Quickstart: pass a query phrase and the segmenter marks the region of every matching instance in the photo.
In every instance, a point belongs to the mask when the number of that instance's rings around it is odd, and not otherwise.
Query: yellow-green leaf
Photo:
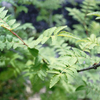
[[[51,78],[50,83],[50,88],[52,88],[60,79],[60,75],[55,75]]]
[[[54,32],[54,36],[55,35],[63,29],[67,27],[68,26],[61,26],[57,28],[56,28]]]

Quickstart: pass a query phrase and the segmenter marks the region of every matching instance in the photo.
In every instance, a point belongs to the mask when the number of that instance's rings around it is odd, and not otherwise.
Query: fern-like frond
[[[97,16],[96,19],[100,19],[100,12],[93,12],[91,13],[86,14],[89,16]]]
[[[54,27],[50,28],[43,32],[43,33],[35,42],[37,43],[35,44],[40,43],[44,44],[47,40],[51,39],[52,40],[52,44],[55,44],[57,40],[58,37],[65,37],[79,40],[80,38],[75,37],[74,35],[68,32],[62,31],[60,30],[64,30],[62,29],[66,28],[66,26],[63,26],[59,27]]]
[[[66,8],[66,11],[67,9],[70,13],[68,14],[74,17],[73,18],[80,22],[82,25],[83,23],[83,25],[87,32],[86,26],[87,28],[87,25],[90,19],[88,17],[87,19],[87,14],[94,11],[97,6],[96,0],[84,0],[81,6],[82,8],[79,10],[75,8],[71,9],[72,8]]]
[[[66,8],[66,11],[67,9],[70,13],[68,14],[74,17],[73,18],[77,20],[81,23],[85,22],[84,21],[84,14],[82,12],[75,8],[71,9],[72,8]]]
[[[97,0],[84,0],[81,6],[82,7],[81,11],[85,14],[86,17],[86,13],[87,14],[94,11],[94,10],[97,5],[95,4],[97,4],[96,1]]]
[[[22,47],[23,46],[24,47],[20,40],[18,38],[14,37],[13,36],[8,34],[8,35],[5,36],[3,35],[0,36],[0,50],[2,51],[6,49],[7,50],[8,50],[13,47],[15,49],[18,47]]]
[[[14,23],[17,21],[15,19],[11,19],[10,21],[9,16],[7,16],[7,12],[9,11],[5,10],[4,11],[5,7],[1,7],[3,8],[0,8],[0,27],[3,27],[9,30],[12,30],[16,28],[21,24],[19,23]]]
[[[87,14],[88,16],[92,15],[100,17],[100,12],[94,12]]]
[[[2,27],[10,32],[18,38],[25,44],[23,45],[27,45],[28,46],[16,33],[11,30],[13,30],[17,28],[20,24],[21,23],[14,23],[17,21],[14,19],[9,19],[9,16],[7,16],[7,10],[3,10],[5,9],[5,7],[1,7],[3,8],[0,8],[0,27]]]

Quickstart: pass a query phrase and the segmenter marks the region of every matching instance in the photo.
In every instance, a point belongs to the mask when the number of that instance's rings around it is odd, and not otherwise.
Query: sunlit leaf
[[[61,26],[57,28],[56,28],[54,32],[54,35],[58,35],[56,34],[61,31],[63,29],[67,27],[68,26]]]
[[[55,75],[51,78],[50,83],[50,88],[52,88],[60,79],[60,75]]]

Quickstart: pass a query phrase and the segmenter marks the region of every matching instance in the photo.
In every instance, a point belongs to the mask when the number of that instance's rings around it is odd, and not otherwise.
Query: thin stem
[[[25,44],[28,48],[28,45],[23,41],[21,37],[19,37],[16,33],[11,30],[10,30],[7,28],[3,26],[2,27],[4,28],[11,32],[11,33],[20,39],[23,43],[24,46]]]
[[[94,64],[91,66],[90,67],[79,70],[77,70],[77,72],[88,71],[86,70],[94,69],[98,69],[96,68],[100,67],[100,61],[98,64]]]
[[[52,27],[53,26],[52,15],[52,10],[48,11],[50,12],[49,19],[49,26]]]

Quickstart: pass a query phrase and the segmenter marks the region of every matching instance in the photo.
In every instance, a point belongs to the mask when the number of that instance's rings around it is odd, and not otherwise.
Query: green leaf
[[[81,56],[81,51],[79,49],[75,48],[73,48],[73,50],[75,54],[75,56]]]
[[[100,19],[100,12],[93,12],[86,15],[90,16],[92,15],[93,16],[99,16],[95,18],[98,19]]]
[[[86,90],[86,86],[82,85],[78,86],[80,87],[77,87],[75,91],[84,90]]]
[[[23,29],[24,30],[28,28],[33,29],[35,29],[31,23],[24,23],[26,24],[22,24],[19,28],[18,26],[17,30],[22,30]]]
[[[59,74],[61,73],[58,71],[53,70],[49,70],[49,71],[46,72],[48,73]]]
[[[57,27],[54,27],[50,28],[44,31],[43,34],[42,36],[41,34],[42,39],[41,43],[44,44],[51,36],[56,28]]]
[[[13,25],[16,21],[17,20],[13,19],[8,22],[9,25]]]
[[[4,18],[6,15],[8,11],[9,10],[6,10],[0,13],[0,18]]]
[[[42,70],[41,69],[38,73],[38,77],[39,76],[41,80],[44,80],[44,77],[46,77],[46,73]]]
[[[52,88],[60,79],[60,75],[55,75],[51,78],[50,83],[50,88]]]
[[[3,21],[5,21],[11,16],[9,15],[4,18],[3,17]]]
[[[43,44],[50,38],[48,37],[43,37],[43,39],[41,43]]]
[[[1,72],[0,75],[0,80],[5,81],[6,81],[12,77],[13,77],[13,73],[14,75],[13,70],[13,69],[10,68],[6,70]]]
[[[66,74],[62,74],[61,77],[61,79],[67,83],[68,81],[67,75]]]
[[[92,42],[95,42],[96,36],[93,34],[91,34],[90,38]]]
[[[71,57],[68,61],[68,62],[70,66],[74,65],[77,61],[77,57]]]
[[[28,48],[29,52],[35,57],[38,56],[39,51],[37,49],[33,48]]]
[[[7,37],[6,37],[9,42],[12,42],[13,38],[11,35],[7,35]]]
[[[57,28],[56,28],[54,32],[54,35],[58,35],[56,34],[61,31],[63,29],[67,27],[68,26],[61,26]]]
[[[24,11],[26,14],[28,12],[28,8],[24,6],[18,6],[16,12],[16,13],[20,13],[18,12]]]
[[[5,47],[5,42],[4,44],[1,40],[0,43],[0,49],[2,52]]]
[[[97,38],[97,43],[100,44],[100,37]]]
[[[7,51],[8,50],[12,47],[12,43],[8,42],[6,44]]]
[[[100,17],[96,17],[96,19],[100,19]]]
[[[76,37],[72,34],[68,32],[64,31],[63,31],[59,33],[58,36],[62,36],[70,38],[78,39],[79,40],[81,38]]]
[[[20,45],[18,43],[14,43],[13,48],[14,49],[15,49]]]
[[[94,12],[87,14],[88,16],[93,15],[100,17],[100,12]]]
[[[5,8],[6,7],[1,7],[3,8],[0,8],[0,14]]]
[[[49,37],[50,37],[54,31],[55,31],[56,27],[51,27],[53,28],[50,28],[44,31],[43,33],[43,37],[46,37],[44,36]]]
[[[91,44],[89,47],[89,49],[93,49],[97,44]]]
[[[20,23],[16,23],[16,25],[15,23],[11,29],[14,29],[18,27],[19,25],[20,27]]]
[[[6,37],[2,35],[0,37],[0,41],[4,42],[2,43],[6,42]]]
[[[52,43],[53,45],[57,44],[57,36],[53,36],[51,37],[52,39]]]

